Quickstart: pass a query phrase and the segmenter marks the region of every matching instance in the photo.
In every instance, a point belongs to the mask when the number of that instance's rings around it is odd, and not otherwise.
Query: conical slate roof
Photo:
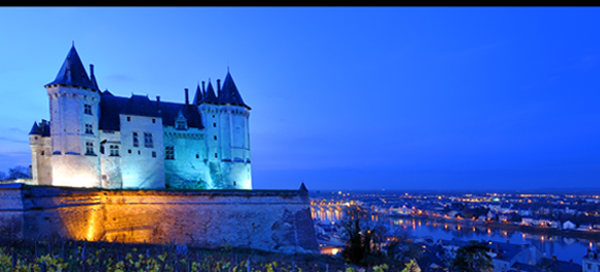
[[[202,102],[209,103],[218,103],[216,94],[215,94],[214,90],[210,81],[209,80],[206,92],[204,95],[204,98]]]
[[[228,72],[225,78],[221,92],[219,94],[218,103],[225,104],[232,104],[242,106],[249,108],[244,102],[232,78],[230,73]]]
[[[197,85],[197,87],[193,102],[193,105],[198,105],[202,102],[203,98],[203,95],[202,90],[201,90],[199,85]]]
[[[47,84],[48,85],[58,84],[71,85],[93,89],[98,90],[97,84],[91,80],[88,76],[73,44],[70,50],[65,61],[62,66],[55,80]]]
[[[44,120],[39,124],[39,126],[37,122],[34,122],[33,126],[29,134],[30,135],[40,135],[46,137],[50,136],[50,123]]]
[[[37,122],[34,122],[33,126],[29,134],[30,135],[40,135],[42,134],[41,130],[37,124]]]

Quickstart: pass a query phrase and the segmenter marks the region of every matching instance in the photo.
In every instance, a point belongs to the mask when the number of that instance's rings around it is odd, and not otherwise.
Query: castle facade
[[[252,189],[249,132],[249,119],[250,107],[245,104],[229,72],[222,83],[218,79],[216,93],[210,81],[197,86],[193,100],[189,101],[189,90],[185,89],[185,103],[162,102],[158,96],[153,100],[145,96],[133,94],[129,97],[119,97],[106,90],[100,92],[91,64],[89,77],[73,45],[55,80],[45,85],[50,103],[50,119],[34,123],[29,135],[32,155],[32,182],[42,185],[115,189],[156,189],[165,188],[188,189]]]

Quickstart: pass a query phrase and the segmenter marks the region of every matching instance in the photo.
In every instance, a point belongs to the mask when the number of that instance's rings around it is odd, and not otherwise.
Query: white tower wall
[[[50,105],[52,149],[52,184],[58,186],[83,187],[100,187],[99,137],[98,122],[100,96],[99,92],[91,89],[74,86],[54,84],[46,86],[50,100]]]
[[[220,120],[220,114],[217,105],[207,104],[203,104],[199,106],[200,113],[203,121],[205,133],[204,137],[206,165],[208,170],[207,175],[207,189],[220,189],[222,181],[222,173],[221,160],[223,155],[219,144],[221,139],[220,132],[221,123]]]
[[[121,165],[123,188],[157,189],[165,187],[163,130],[162,119],[155,117],[148,117],[125,115],[121,114],[120,117],[121,131],[120,129],[122,150],[121,161]],[[145,133],[151,134],[152,142],[152,146],[147,146],[145,140]],[[134,138],[134,132],[137,133],[137,147]]]

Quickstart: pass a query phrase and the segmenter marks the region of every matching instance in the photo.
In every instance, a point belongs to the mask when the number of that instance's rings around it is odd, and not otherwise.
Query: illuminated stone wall
[[[69,86],[60,84],[46,85],[50,104],[52,159],[51,158],[52,172],[52,184],[58,186],[83,187],[101,187],[100,176],[99,143],[98,127],[99,121],[98,116],[99,112],[100,92],[83,87]],[[91,110],[89,114],[84,114],[84,105],[89,105]],[[86,127],[91,125],[91,130]]]
[[[41,135],[30,135],[30,147],[32,151],[32,179],[36,184],[43,185],[50,185],[52,181],[52,176],[51,153],[52,155],[51,137],[44,137]]]
[[[248,247],[271,251],[286,252],[317,252],[318,248],[313,227],[307,191],[253,191],[249,190],[213,191],[122,190],[106,190],[29,186],[24,185],[19,188],[0,188],[0,205],[13,208],[0,210],[0,229],[18,238],[37,238],[40,234],[47,237],[58,236],[73,239],[94,241],[98,240],[143,243],[166,243],[189,244],[215,248],[225,246]]]
[[[163,136],[164,146],[168,146],[172,148],[172,154],[164,159],[165,177],[166,188],[193,189],[212,189],[214,188],[207,164],[207,151],[204,135],[204,130],[196,128],[189,128],[185,130],[177,129],[174,127],[165,127]]]
[[[113,189],[121,189],[123,185],[121,165],[121,159],[123,152],[121,141],[121,131],[106,131],[100,130],[101,147],[105,151],[100,153],[100,159],[102,188]]]
[[[202,115],[205,132],[207,160],[208,171],[210,175],[211,185],[210,189],[252,189],[250,148],[249,129],[249,110],[243,107],[230,105],[219,106],[221,105],[202,104],[198,107]]]
[[[161,118],[125,115],[121,114],[120,119],[121,151],[121,166],[123,188],[156,189],[165,188],[164,159],[163,128]],[[145,134],[151,135],[151,141],[147,144]],[[134,138],[134,132],[137,136],[137,142]]]

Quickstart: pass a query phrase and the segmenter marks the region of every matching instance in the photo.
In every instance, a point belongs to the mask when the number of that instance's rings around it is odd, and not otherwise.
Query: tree
[[[387,238],[386,254],[389,259],[394,260],[405,261],[404,258],[408,257],[412,258],[416,256],[415,254],[409,254],[415,251],[411,250],[413,245],[411,236],[409,232],[400,228],[397,228],[390,232]]]
[[[470,243],[464,246],[460,247],[457,251],[456,256],[453,260],[451,266],[453,270],[464,272],[489,272],[493,271],[492,257],[488,255],[489,247],[485,242],[481,242],[471,241]]]
[[[10,181],[20,179],[27,179],[31,178],[30,171],[29,173],[29,168],[24,166],[17,166],[9,169],[8,174],[4,172],[0,171],[0,181]]]
[[[342,252],[342,257],[351,263],[361,266],[369,266],[383,262],[383,254],[381,250],[381,246],[387,238],[386,235],[387,229],[377,221],[371,221],[367,219],[367,212],[363,209],[357,206],[352,206],[346,211],[345,220],[341,224],[344,237],[346,241],[344,248]]]
[[[29,173],[29,169],[27,167],[21,166],[16,166],[13,168],[9,169],[8,178],[8,180],[25,179],[31,178]]]

